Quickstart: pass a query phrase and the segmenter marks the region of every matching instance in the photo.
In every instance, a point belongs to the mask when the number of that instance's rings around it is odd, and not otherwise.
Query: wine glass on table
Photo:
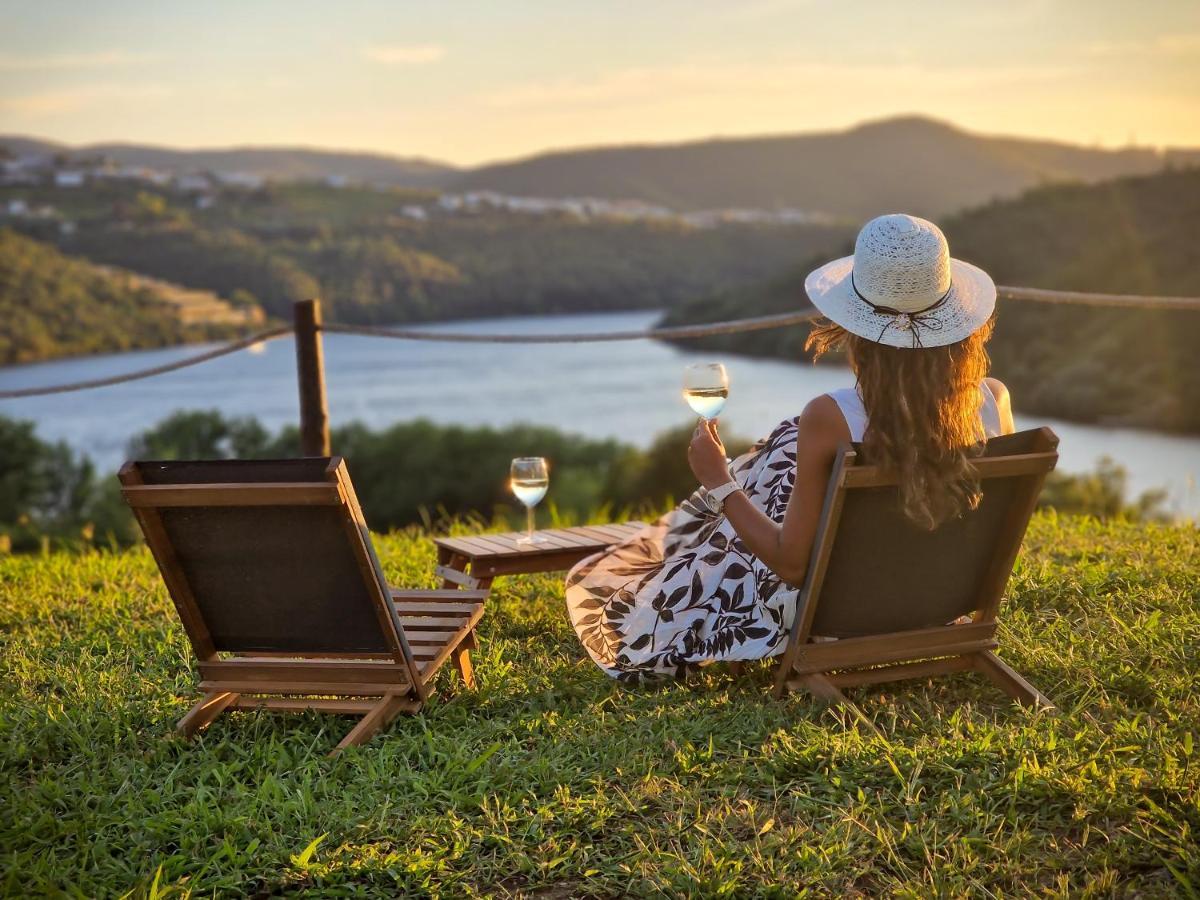
[[[524,457],[513,459],[510,472],[511,479],[510,486],[513,493],[527,508],[527,534],[517,539],[517,544],[533,544],[544,543],[546,538],[534,534],[534,508],[544,497],[548,488],[548,467],[545,459],[541,457]]]

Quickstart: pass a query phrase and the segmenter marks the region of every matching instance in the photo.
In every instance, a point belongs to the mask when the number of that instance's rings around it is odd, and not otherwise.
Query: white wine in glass
[[[534,508],[544,497],[548,488],[548,467],[545,459],[540,457],[525,457],[513,459],[510,472],[511,479],[510,486],[513,493],[527,508],[527,534],[516,541],[522,544],[534,544],[546,542],[544,538],[534,534]]]
[[[729,380],[724,366],[719,363],[688,364],[684,374],[684,398],[695,413],[702,418],[709,420],[717,418],[725,406],[729,392]]]

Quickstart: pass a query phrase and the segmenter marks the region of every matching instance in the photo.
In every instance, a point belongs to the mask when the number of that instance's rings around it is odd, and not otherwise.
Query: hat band
[[[857,297],[876,314],[893,317],[890,321],[886,322],[874,342],[881,343],[884,335],[889,328],[893,327],[910,332],[912,336],[912,348],[923,348],[920,332],[923,328],[930,331],[941,331],[944,323],[929,315],[946,303],[953,290],[953,282],[944,294],[935,302],[924,308],[909,312],[899,310],[893,307],[878,305],[869,300],[858,290],[852,269],[851,274],[851,285]]]

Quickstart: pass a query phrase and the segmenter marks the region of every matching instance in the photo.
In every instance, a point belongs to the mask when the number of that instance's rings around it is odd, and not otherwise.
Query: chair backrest
[[[983,495],[978,508],[927,532],[902,515],[895,478],[862,461],[860,448],[846,447],[832,472],[813,552],[797,625],[805,638],[808,634],[847,637],[888,633],[945,624],[970,613],[993,619],[1046,474],[1056,465],[1058,439],[1050,429],[1043,428],[990,439],[982,457],[975,462]]]
[[[127,463],[119,474],[125,497],[137,516],[198,656],[204,661],[221,652],[391,656],[399,662],[410,656],[343,461],[337,457],[278,460],[144,461]]]

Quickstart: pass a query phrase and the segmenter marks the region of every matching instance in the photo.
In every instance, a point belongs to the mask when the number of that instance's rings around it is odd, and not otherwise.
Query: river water
[[[661,430],[693,420],[679,393],[683,366],[712,356],[650,341],[562,345],[501,345],[422,343],[333,334],[324,337],[330,416],[334,425],[358,420],[374,427],[420,417],[464,425],[538,423],[594,437],[612,437],[644,447]],[[0,402],[0,414],[35,421],[41,438],[65,441],[91,456],[103,469],[114,470],[123,458],[127,439],[178,409],[217,409],[228,415],[254,416],[272,429],[298,420],[294,349],[289,338],[156,378],[75,393]],[[1020,397],[1015,397],[1018,428],[1049,423],[1060,436],[1061,470],[1080,471],[1093,468],[1098,458],[1106,454],[1129,470],[1131,494],[1158,487],[1168,490],[1170,510],[1186,517],[1200,516],[1200,439],[1131,429],[1086,426],[1020,415]],[[814,395],[853,383],[848,369],[733,357],[725,359],[732,387],[722,420],[725,431],[751,437],[764,435],[780,420],[796,415]],[[198,352],[195,346],[66,360],[0,369],[0,390],[103,377],[170,361]],[[549,332],[631,330],[652,327],[658,314],[641,312],[525,317],[429,325],[435,331]]]

